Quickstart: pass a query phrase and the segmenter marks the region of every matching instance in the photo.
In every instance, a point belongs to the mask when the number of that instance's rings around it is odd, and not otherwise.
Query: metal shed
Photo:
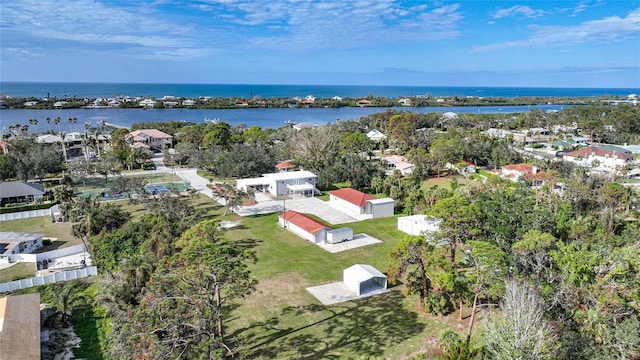
[[[359,296],[369,292],[376,291],[387,288],[387,276],[382,273],[370,265],[362,264],[356,264],[344,270],[343,271],[343,280],[344,284]]]

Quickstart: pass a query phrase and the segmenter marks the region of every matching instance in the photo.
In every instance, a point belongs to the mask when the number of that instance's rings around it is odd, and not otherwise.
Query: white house
[[[70,104],[66,101],[58,101],[53,104],[54,108],[61,108],[69,105]]]
[[[371,265],[361,264],[356,264],[343,270],[343,283],[351,290],[359,296],[373,292],[382,292],[387,290],[387,276],[379,271]]]
[[[145,99],[139,102],[140,107],[141,106],[149,108],[153,108],[154,107],[156,103],[154,100],[149,99]]]
[[[402,175],[408,175],[412,174],[415,169],[415,165],[406,161],[405,157],[398,155],[385,155],[380,158],[386,161],[386,166],[385,171],[386,175],[391,175],[395,170],[399,170]]]
[[[514,135],[512,134],[514,133],[508,130],[493,128],[489,128],[486,132],[487,135],[492,137],[499,138],[504,138],[510,135]]]
[[[327,237],[327,231],[332,229],[331,228],[301,213],[292,210],[288,210],[283,214],[279,215],[278,219],[279,225],[303,238],[316,244],[324,242]]]
[[[617,170],[623,167],[627,164],[631,163],[632,159],[630,155],[612,150],[607,150],[594,147],[586,147],[581,149],[565,153],[562,158],[566,161],[570,161],[580,166],[593,168],[593,169],[605,171]]]
[[[183,100],[182,103],[183,106],[191,106],[195,105],[195,101],[191,99],[186,99],[188,100]]]
[[[130,132],[125,138],[132,141],[132,147],[141,147],[154,149],[159,150],[166,146],[171,147],[173,138],[172,136],[161,131],[156,129],[141,129]]]
[[[440,229],[439,225],[442,221],[442,219],[430,218],[425,215],[413,215],[409,216],[399,217],[397,221],[397,226],[398,230],[410,235],[419,235],[429,233],[434,233],[439,231]]]
[[[379,199],[351,188],[342,188],[329,193],[330,197],[329,200],[329,204],[354,215],[368,215],[372,218],[386,217],[394,215],[394,200],[390,198],[383,198]]]
[[[366,134],[366,135],[370,140],[375,141],[381,141],[386,139],[387,138],[385,134],[376,129],[373,129]]]
[[[267,193],[267,192],[274,196],[297,195],[308,196],[312,196],[317,193],[321,193],[316,188],[317,175],[307,171],[301,170],[299,171],[292,171],[263,174],[263,176],[258,178],[252,178],[238,179],[236,182],[236,187],[244,191],[250,188],[256,191]]]
[[[16,262],[20,254],[29,254],[43,246],[42,239],[43,234],[32,234],[12,232],[0,232],[0,263],[4,263],[4,264]]]
[[[401,98],[403,99],[399,99],[398,102],[401,106],[411,106],[412,104],[411,99],[407,98]]]

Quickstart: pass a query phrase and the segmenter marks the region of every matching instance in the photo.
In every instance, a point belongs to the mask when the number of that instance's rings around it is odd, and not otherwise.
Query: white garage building
[[[413,215],[409,216],[399,217],[397,221],[397,228],[401,231],[410,235],[420,235],[426,233],[434,233],[440,231],[439,225],[442,219],[430,218],[425,215]]]
[[[376,218],[392,216],[394,215],[394,200],[390,198],[381,198],[379,199],[351,188],[343,188],[341,189],[330,192],[329,204],[348,213],[355,215],[368,215],[372,218]]]
[[[316,244],[325,243],[334,244],[354,239],[352,229],[344,227],[344,228],[333,229],[301,213],[291,210],[289,210],[280,215],[278,219],[280,226]]]
[[[382,273],[370,265],[362,264],[357,264],[343,270],[343,283],[351,290],[355,292],[358,296],[375,291],[386,290],[387,286],[387,276]]]

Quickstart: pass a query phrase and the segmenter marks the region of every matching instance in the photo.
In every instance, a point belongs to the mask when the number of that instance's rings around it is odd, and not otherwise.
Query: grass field
[[[36,270],[35,263],[19,262],[7,268],[0,270],[0,283],[8,282],[27,278],[34,277]]]
[[[388,268],[390,254],[405,234],[396,230],[396,217],[368,220],[347,225],[356,233],[366,233],[380,239],[381,243],[333,254],[277,226],[277,214],[246,218],[232,218],[241,221],[241,227],[226,232],[228,237],[254,249],[259,261],[252,266],[252,273],[259,282],[255,293],[242,300],[232,313],[232,318],[227,333],[242,339],[244,345],[241,357],[255,359],[290,358],[405,358],[421,350],[433,347],[433,342],[444,328],[451,327],[461,331],[465,324],[449,318],[428,316],[420,311],[415,297],[405,298],[402,293],[403,286],[398,286],[386,294],[328,306],[323,305],[306,291],[306,287],[341,281],[343,269],[357,263],[371,264],[384,273]]]
[[[341,281],[343,269],[357,263],[369,264],[386,273],[389,262],[389,255],[405,235],[396,229],[397,217],[368,220],[348,224],[356,234],[365,233],[380,239],[381,243],[332,254],[284,229],[277,225],[277,214],[243,217],[231,213],[223,218],[224,207],[202,195],[196,201],[196,207],[206,213],[205,218],[240,221],[240,226],[225,231],[225,236],[239,245],[255,251],[258,261],[250,265],[253,277],[258,281],[256,292],[230,305],[231,309],[224,327],[228,340],[237,339],[240,345],[240,353],[235,356],[241,359],[295,359],[300,358],[365,359],[402,359],[437,347],[437,338],[442,329],[449,328],[462,332],[469,319],[459,322],[456,314],[446,317],[433,317],[420,310],[416,296],[404,297],[402,285],[393,288],[388,293],[348,302],[325,306],[306,291],[307,287]],[[89,359],[103,359],[99,353],[104,329],[109,326],[98,309],[84,312],[74,312],[71,320],[84,343],[75,355]],[[39,220],[21,220],[13,223],[14,231],[30,230],[32,226],[48,236],[55,234],[70,241],[68,224],[51,224],[46,217]],[[139,206],[128,205],[126,201],[119,201],[135,217],[143,213]]]

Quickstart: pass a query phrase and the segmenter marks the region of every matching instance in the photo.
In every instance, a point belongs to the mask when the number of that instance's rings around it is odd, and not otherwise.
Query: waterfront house
[[[172,145],[173,137],[172,136],[161,131],[156,129],[141,129],[130,132],[126,137],[127,140],[131,141],[132,147],[137,147],[148,148],[155,151],[160,150],[164,147],[171,147]]]
[[[149,99],[146,99],[139,101],[139,105],[146,108],[154,108],[156,103],[156,101]]]

